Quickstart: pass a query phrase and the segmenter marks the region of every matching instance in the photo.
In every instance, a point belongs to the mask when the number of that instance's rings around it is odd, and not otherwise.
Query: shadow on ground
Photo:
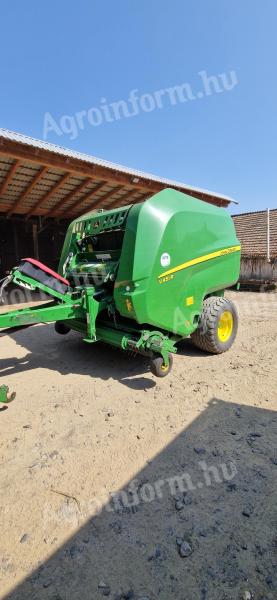
[[[75,332],[62,336],[56,333],[53,325],[41,325],[13,332],[10,337],[20,346],[29,351],[23,358],[11,357],[0,359],[0,377],[6,377],[11,374],[20,373],[30,370],[34,371],[39,368],[43,368],[57,371],[63,375],[71,374],[88,375],[106,380],[112,378],[133,389],[142,389],[154,387],[156,383],[148,377],[149,368],[147,359],[139,355],[135,356],[131,354],[101,343],[93,344],[87,344],[83,342],[81,335]]]
[[[276,541],[276,477],[277,457],[276,452],[277,415],[273,412],[212,399],[205,411],[149,464],[137,474],[133,489],[130,483],[106,504],[100,514],[90,518],[68,542],[33,572],[4,600],[100,600],[104,597],[114,599],[185,600],[236,600],[247,598],[274,600],[277,596]],[[79,454],[75,455],[77,470]]]
[[[149,362],[146,357],[117,349],[101,343],[93,344],[84,343],[81,336],[75,332],[71,332],[65,336],[61,336],[56,333],[53,325],[46,324],[19,330],[9,335],[16,343],[30,352],[21,359],[16,357],[1,358],[0,365],[0,377],[35,369],[44,368],[57,371],[63,375],[72,373],[84,375],[89,375],[106,380],[112,377],[132,389],[137,390],[154,387],[156,383],[148,377],[149,369]],[[178,344],[178,354],[185,356],[200,356],[204,358],[210,355],[195,348],[189,340],[185,340]]]

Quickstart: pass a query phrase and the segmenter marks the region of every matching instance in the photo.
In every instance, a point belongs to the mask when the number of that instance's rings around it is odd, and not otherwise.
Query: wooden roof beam
[[[122,201],[129,196],[130,199],[136,192],[137,194],[137,190],[132,190],[130,191],[129,191],[120,198],[113,202],[108,206],[107,206],[106,210],[110,210],[112,208],[120,208],[121,206],[121,201]],[[146,193],[148,194],[143,194],[141,197],[137,198],[135,203],[141,203],[152,195],[151,193]],[[123,208],[127,205],[123,204],[122,206]]]
[[[22,203],[25,198],[26,198],[36,185],[44,176],[48,170],[48,167],[42,167],[28,185],[27,187],[20,196],[15,202],[11,210],[9,211],[7,216],[10,217],[15,213]]]
[[[92,197],[101,189],[107,185],[107,181],[101,181],[96,187],[88,192],[62,213],[59,216],[59,218],[66,215],[67,213],[70,217],[74,213],[75,209],[79,208],[80,205],[88,199]]]
[[[102,202],[106,200],[121,190],[123,186],[120,185],[110,190],[103,196],[99,198],[91,205],[85,209],[86,213],[89,212],[95,208],[100,207],[101,207]]]
[[[112,202],[107,206],[105,210],[109,210],[112,208],[120,207],[121,206],[121,202],[125,200],[125,198],[130,197],[131,197],[138,191],[136,190],[128,190],[127,192],[123,194],[120,198],[118,198]]]
[[[12,179],[17,169],[21,166],[22,162],[21,161],[17,159],[11,166],[6,176],[6,177],[2,183],[0,189],[0,196],[4,194]]]
[[[94,202],[85,208],[85,214],[96,208],[101,208],[102,206],[102,202],[103,202],[121,190],[123,186],[122,185],[118,185],[118,186],[109,191],[100,198],[97,198],[97,200],[94,200]]]
[[[59,210],[61,208],[72,198],[78,193],[82,191],[92,180],[91,178],[86,178],[70,192],[59,202],[54,206],[46,216],[49,217],[57,216],[56,214]]]
[[[59,180],[59,181],[55,183],[53,187],[40,198],[37,202],[30,210],[27,214],[26,217],[27,219],[31,217],[43,204],[57,192],[72,175],[68,172],[66,172]]]

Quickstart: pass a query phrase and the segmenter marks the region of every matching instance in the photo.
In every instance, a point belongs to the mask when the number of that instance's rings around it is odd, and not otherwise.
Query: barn
[[[219,206],[227,207],[233,199],[222,195],[132,169],[42,141],[0,128],[0,274],[4,274],[24,256],[33,256],[56,270],[67,226],[70,221],[82,214],[98,208],[108,209],[142,201],[157,192],[167,187],[173,188]]]
[[[260,211],[239,214],[233,216],[234,223],[236,228],[237,234],[242,246],[242,254],[240,280],[241,284],[252,286],[277,282],[277,209],[268,209]]]

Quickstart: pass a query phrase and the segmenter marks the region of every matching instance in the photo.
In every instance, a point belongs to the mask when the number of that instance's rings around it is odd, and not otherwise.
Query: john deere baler
[[[143,203],[107,211],[94,211],[75,220],[69,227],[63,248],[58,274],[33,259],[24,259],[11,272],[5,284],[12,282],[32,290],[39,289],[51,297],[50,301],[39,307],[12,311],[0,315],[0,328],[12,328],[41,323],[55,322],[56,332],[64,334],[74,329],[81,333],[85,342],[92,343],[99,341],[149,357],[151,371],[158,376],[165,376],[172,367],[172,353],[177,352],[176,343],[189,336],[197,346],[211,353],[220,353],[231,347],[237,331],[237,312],[231,301],[224,298],[224,290],[237,282],[240,268],[240,247],[231,217],[225,210],[168,188]]]

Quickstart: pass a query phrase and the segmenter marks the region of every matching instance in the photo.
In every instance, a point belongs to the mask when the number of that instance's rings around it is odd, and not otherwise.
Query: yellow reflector
[[[186,305],[189,306],[190,306],[194,304],[194,297],[192,296],[188,297],[186,299]]]
[[[126,299],[126,305],[128,312],[132,312],[133,308],[132,303],[130,300],[131,299]]]

